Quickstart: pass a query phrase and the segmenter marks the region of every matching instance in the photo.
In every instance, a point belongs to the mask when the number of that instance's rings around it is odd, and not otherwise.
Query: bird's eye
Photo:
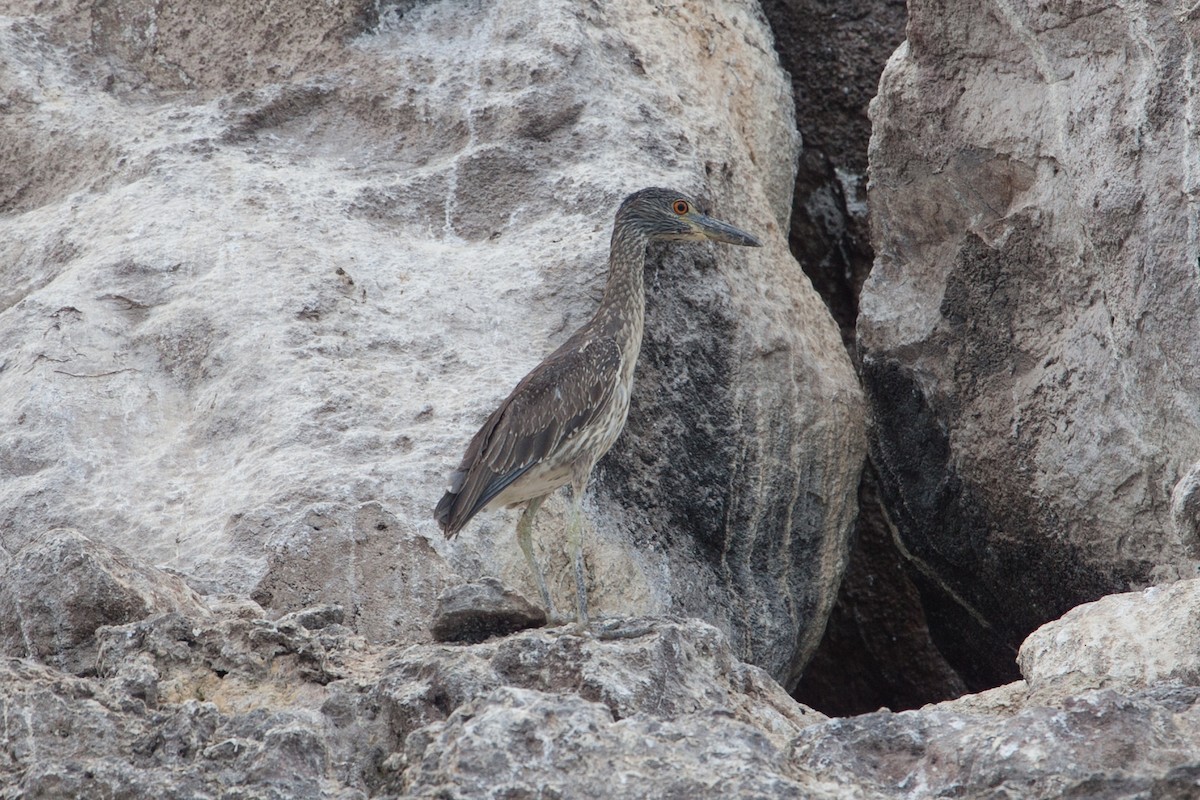
[[[688,213],[690,209],[688,202],[682,199],[679,199],[674,202],[672,207],[674,212],[678,215],[682,216]]]

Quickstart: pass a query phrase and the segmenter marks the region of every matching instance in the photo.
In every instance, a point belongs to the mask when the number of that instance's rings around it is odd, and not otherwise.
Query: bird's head
[[[617,224],[629,226],[646,235],[649,239],[666,240],[711,240],[737,245],[758,247],[762,244],[753,236],[729,224],[705,215],[694,200],[682,192],[661,188],[647,188],[634,193],[625,199],[617,213]]]

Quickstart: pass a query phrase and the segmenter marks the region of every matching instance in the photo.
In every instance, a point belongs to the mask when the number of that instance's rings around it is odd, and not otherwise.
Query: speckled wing
[[[450,487],[435,509],[435,517],[448,537],[453,536],[480,510],[534,466],[560,453],[563,446],[597,417],[611,400],[621,365],[621,351],[614,340],[573,337],[526,376],[485,423],[469,444],[461,464],[450,478]]]

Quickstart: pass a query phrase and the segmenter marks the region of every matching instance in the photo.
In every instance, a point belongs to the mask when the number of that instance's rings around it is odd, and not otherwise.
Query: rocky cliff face
[[[627,434],[600,467],[588,505],[588,580],[597,613],[689,613],[720,626],[740,654],[791,685],[818,642],[845,564],[864,443],[860,392],[829,317],[785,246],[797,141],[788,90],[760,12],[740,2],[657,10],[637,4],[488,3],[275,5],[263,17],[237,3],[179,6],[131,2],[107,5],[41,4],[4,23],[4,188],[0,259],[4,272],[0,519],[0,541],[10,555],[49,529],[70,526],[182,574],[197,591],[247,593],[275,613],[337,601],[355,630],[374,640],[426,641],[434,599],[445,587],[489,573],[533,595],[508,513],[480,520],[453,543],[444,542],[430,514],[470,435],[518,379],[590,315],[603,284],[612,214],[623,196],[645,185],[679,186],[768,243],[751,255],[699,244],[652,252],[646,339]],[[535,536],[562,607],[570,589],[558,499],[544,511]]]
[[[883,513],[867,533],[886,532],[903,562],[904,607],[880,622],[869,652],[895,675],[918,658],[956,690],[1006,685],[923,709],[830,719],[787,696],[819,640],[847,559],[868,415],[836,325],[786,248],[799,145],[788,86],[761,11],[753,3],[357,2],[270,5],[61,2],[12,5],[0,22],[0,441],[0,797],[328,798],[473,797],[921,798],[1190,797],[1200,794],[1199,580],[1110,596],[1034,630],[1083,600],[1194,569],[1190,303],[1196,266],[1194,12],[1143,4],[1099,9],[911,3],[907,42],[890,60],[873,111],[871,169],[875,263],[857,322]],[[651,250],[646,342],[627,433],[599,467],[588,501],[588,580],[599,619],[589,632],[547,627],[511,589],[533,595],[507,514],[483,519],[448,544],[429,515],[470,433],[518,378],[587,316],[600,293],[611,213],[625,193],[648,184],[678,185],[768,243],[758,252],[687,246]],[[569,587],[558,500],[543,512],[535,537],[563,606]],[[804,163],[828,181],[819,152]]]
[[[771,22],[782,65],[791,74],[797,124],[804,141],[795,182],[789,245],[838,324],[850,356],[857,360],[856,329],[861,288],[874,262],[867,201],[868,148],[871,126],[867,111],[887,59],[904,39],[908,8],[903,0],[762,0],[763,11]],[[796,698],[837,716],[874,710],[880,707],[912,708],[964,694],[966,686],[932,641],[921,598],[903,554],[896,547],[880,500],[875,469],[869,462],[863,471],[851,557],[821,643],[794,692]]]
[[[24,630],[87,633],[95,656],[75,675],[5,639],[0,669],[0,796],[7,798],[121,797],[386,798],[410,797],[757,798],[887,798],[1023,796],[1192,797],[1200,788],[1200,668],[1193,620],[1200,616],[1200,581],[1106,598],[1037,631],[1021,650],[1025,681],[916,711],[831,719],[794,702],[767,673],[734,658],[727,636],[700,620],[616,618],[599,623],[584,637],[567,628],[525,631],[474,644],[376,644],[353,632],[340,605],[321,605],[273,618],[245,597],[209,595],[200,602],[179,594],[177,579],[77,533],[64,531],[23,551],[21,570],[10,570],[0,591],[3,607],[56,579],[50,556],[68,550],[93,563],[90,582],[60,596],[74,608],[94,609],[66,627],[48,606],[23,605],[19,622]],[[137,596],[144,601],[135,618],[109,598]]]
[[[1196,574],[1198,558],[1193,496],[1200,431],[1197,378],[1200,241],[1197,224],[1197,19],[1175,5],[1115,3],[1089,13],[1053,4],[912,2],[907,41],[890,60],[872,106],[871,197],[877,261],[863,292],[858,332],[865,384],[874,413],[873,455],[894,533],[918,573],[938,644],[973,687],[1014,675],[1011,660],[1026,633],[1081,602],[1115,591]]]

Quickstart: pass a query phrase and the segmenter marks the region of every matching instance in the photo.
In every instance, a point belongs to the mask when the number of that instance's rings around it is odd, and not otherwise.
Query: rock
[[[605,704],[617,720],[641,713],[668,719],[719,707],[782,745],[797,729],[824,717],[794,702],[761,669],[738,662],[732,655],[727,639],[716,629],[697,620],[632,619],[597,624],[591,635],[576,635],[570,627],[524,631],[502,639],[493,639],[467,648],[457,645],[420,645],[407,648],[391,664],[374,691],[375,703],[389,719],[389,728],[402,736],[427,724],[444,720],[449,712],[467,702],[505,686],[547,693],[575,693],[587,700]]]
[[[547,792],[565,797],[781,797],[874,800],[917,797],[1192,797],[1200,786],[1200,689],[1165,671],[1109,688],[1082,688],[1082,682],[1038,678],[913,711],[831,719],[795,703],[763,670],[736,660],[723,633],[700,620],[604,619],[585,637],[567,628],[528,630],[477,644],[377,645],[345,627],[338,606],[316,606],[273,620],[243,597],[210,598],[205,615],[170,613],[100,630],[97,671],[79,678],[28,660],[0,658],[0,719],[7,719],[0,773],[0,798],[112,796],[314,798],[523,796]],[[1146,618],[1185,596],[1147,594],[1108,600]],[[1118,645],[1110,672],[1123,676],[1143,654]],[[1059,622],[1064,629],[1101,614],[1102,603]]]
[[[641,717],[615,719],[608,706],[573,696],[504,687],[465,705],[446,720],[409,737],[403,797],[510,797],[635,798],[658,797],[715,798],[843,798],[832,781],[800,780],[790,774],[785,755],[759,732],[719,711],[700,712],[680,721]]]
[[[1034,800],[1067,797],[1195,797],[1200,790],[1200,688],[1159,686],[1125,693],[1102,689],[1064,698],[1052,706],[1032,706],[1010,715],[971,714],[936,706],[900,713],[882,712],[835,720],[800,731],[792,751],[798,768],[818,769],[835,763],[838,770],[853,774],[859,787],[893,797],[1019,798]]]
[[[1026,679],[984,692],[898,714],[885,711],[819,723],[799,732],[792,747],[797,769],[832,764],[859,777],[858,787],[894,797],[961,797],[965,798],[1152,797],[1189,798],[1200,795],[1200,737],[1200,672],[1196,671],[1195,610],[1199,581],[1193,580],[1105,598],[1079,607],[1035,632],[1022,644],[1020,660]]]
[[[626,797],[638,790],[675,787],[705,797],[744,791],[750,796],[838,797],[835,780],[790,768],[786,746],[803,728],[825,718],[794,703],[764,671],[734,659],[725,636],[704,622],[653,619],[615,620],[598,624],[594,636],[581,637],[565,629],[527,631],[475,645],[376,646],[339,623],[340,608],[320,605],[271,621],[253,604],[237,598],[212,598],[210,612],[200,616],[171,613],[101,630],[97,671],[83,679],[28,661],[0,658],[0,717],[10,720],[0,772],[0,797],[135,796],[149,792],[165,797],[358,798],[421,795],[452,789],[459,797],[491,796],[474,764],[476,756],[530,764],[513,789],[543,778],[570,796],[595,796],[620,759]],[[480,729],[527,732],[525,737],[488,742]],[[526,749],[539,740],[553,746],[534,754]],[[634,773],[645,772],[652,782],[637,784]]]
[[[503,636],[521,630],[546,625],[547,619],[545,611],[504,586],[495,578],[485,577],[477,581],[448,589],[439,596],[432,627],[433,638],[439,642],[479,642],[493,636]]]
[[[879,501],[873,467],[864,470],[854,550],[822,642],[792,695],[799,701],[831,716],[850,716],[887,708],[894,711],[911,709],[963,695],[972,690],[952,668],[932,640],[918,585],[911,577],[909,564],[896,548]]]
[[[506,0],[482,9],[451,4],[283,3],[250,20],[242,5],[223,0],[198,11],[133,0],[97,7],[64,0],[18,7],[2,29],[0,184],[0,339],[0,544],[11,553],[48,528],[77,526],[215,593],[249,594],[275,614],[335,601],[356,630],[374,640],[427,641],[434,600],[445,587],[489,573],[528,596],[534,592],[507,513],[493,515],[446,543],[430,514],[471,433],[513,384],[592,312],[602,286],[612,213],[625,194],[650,183],[679,186],[767,242],[751,255],[695,244],[652,253],[646,341],[626,437],[601,465],[588,504],[587,575],[596,614],[699,614],[728,632],[737,652],[792,684],[818,641],[844,566],[865,442],[860,391],[832,321],[785,247],[797,143],[788,87],[758,8],[731,0],[664,11],[633,1],[592,5]],[[567,559],[560,542],[562,500],[552,501],[534,533],[560,606],[569,607]]]
[[[1032,634],[1021,647],[1020,664],[1026,680],[901,714],[885,711],[818,723],[799,732],[792,746],[796,769],[813,769],[832,764],[856,777],[857,788],[893,797],[953,797],[974,798],[1142,797],[1187,798],[1200,796],[1200,686],[1194,618],[1200,581],[1192,580],[1109,597],[1077,608]]]
[[[970,687],[1014,679],[1013,655],[1025,635],[1080,603],[1141,585],[1195,576],[1199,555],[1189,499],[1200,434],[1194,397],[1200,392],[1200,299],[1195,274],[1200,248],[1195,222],[1196,170],[1179,170],[1193,161],[1192,87],[1197,81],[1192,23],[1169,5],[1078,7],[936,2],[909,3],[908,41],[891,57],[872,105],[871,198],[876,263],[863,291],[858,329],[864,380],[876,421],[871,448],[885,502],[926,600],[934,639]]]
[[[342,623],[376,640],[429,641],[435,599],[445,589],[461,581],[425,537],[413,531],[375,501],[352,507],[339,504],[320,504],[310,507],[301,519],[293,521],[266,538],[267,569],[252,590],[251,597],[264,607],[280,610],[305,608],[315,604],[336,604],[346,615]]]
[[[867,110],[888,57],[904,38],[907,13],[905,0],[762,0],[763,13],[770,20],[782,66],[791,75],[798,127],[804,142],[796,177],[789,240],[790,248],[835,318],[852,358],[857,358],[856,331],[860,291],[874,261],[867,210],[867,156],[870,127]],[[792,694],[799,700],[833,716],[865,713],[886,706],[894,710],[913,708],[962,694],[968,689],[931,641],[919,591],[905,570],[905,560],[895,546],[879,499],[873,465],[866,465],[860,487],[853,551],[821,643]]]
[[[98,631],[99,652],[96,671],[103,677],[118,684],[152,708],[193,698],[216,703],[222,710],[288,707],[302,698],[324,697],[326,693],[316,688],[375,670],[374,660],[366,655],[366,641],[338,623],[331,623],[314,630],[304,624],[313,620],[312,609],[271,621],[261,611],[223,609],[212,622],[176,614],[166,614],[131,625],[107,627]],[[328,607],[319,609],[318,614],[329,614]]]
[[[200,597],[179,578],[141,563],[115,547],[91,539],[71,529],[52,530],[19,550],[0,572],[0,654],[32,658],[71,673],[88,672],[95,668],[96,650],[95,632],[102,626],[125,624],[157,614],[172,612],[207,614]]]
[[[864,797],[822,774],[792,771],[786,760],[787,743],[800,729],[825,718],[795,703],[761,670],[732,660],[723,634],[699,621],[613,620],[598,625],[593,636],[577,636],[564,629],[529,631],[471,647],[415,646],[393,661],[374,694],[391,730],[408,737],[394,790],[404,796],[518,796],[542,786],[565,797]]]
[[[1200,685],[1200,580],[1189,580],[1136,592],[1108,596],[1073,609],[1061,618],[1039,628],[1023,642],[1019,656],[1019,664],[1026,681],[1035,691],[1052,688],[1060,692],[1106,687],[1143,687],[1161,683],[1180,683],[1191,686]]]

